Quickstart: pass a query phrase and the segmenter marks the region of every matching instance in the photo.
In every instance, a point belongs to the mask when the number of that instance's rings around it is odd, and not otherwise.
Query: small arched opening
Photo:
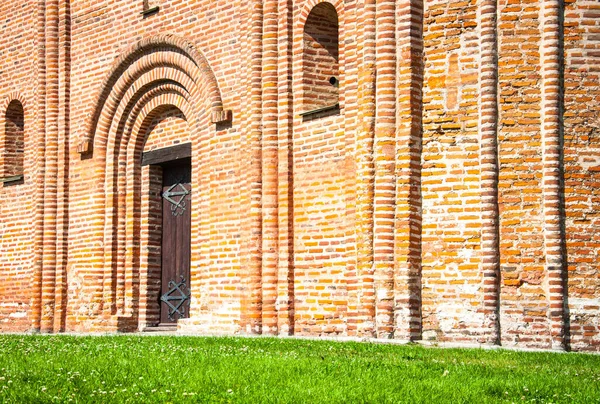
[[[2,177],[6,179],[15,178],[21,179],[24,171],[24,112],[23,105],[17,100],[12,100],[8,106],[5,115],[5,133],[4,142],[3,165]]]
[[[311,11],[305,23],[303,35],[303,77],[302,81],[303,95],[303,110],[307,112],[332,107],[337,107],[339,103],[339,24],[337,11],[332,4],[324,2],[315,6]]]

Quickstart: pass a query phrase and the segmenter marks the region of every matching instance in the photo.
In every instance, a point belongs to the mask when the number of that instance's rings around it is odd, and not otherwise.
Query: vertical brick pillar
[[[394,338],[408,340],[421,340],[421,220],[421,198],[420,194],[421,182],[422,117],[423,59],[423,0],[403,0],[397,3],[396,13],[397,27],[397,71],[396,120],[396,202],[394,243],[395,247],[394,326]]]
[[[480,96],[479,113],[481,191],[482,198],[481,205],[482,216],[481,237],[481,270],[483,278],[483,305],[485,342],[491,344],[498,344],[500,340],[499,305],[500,279],[498,184],[498,99],[498,63],[497,54],[498,50],[497,29],[497,0],[484,0],[480,2],[478,11],[479,15],[481,64],[480,70],[479,91]]]
[[[45,28],[46,22],[45,20],[46,0],[39,0],[37,6],[37,50],[38,56],[37,79],[37,101],[38,105],[37,122],[36,166],[37,172],[35,188],[35,200],[36,205],[35,220],[35,266],[32,284],[32,329],[39,332],[41,328],[42,304],[42,280],[43,258],[44,194],[44,179],[45,166],[44,162],[45,138],[46,73],[45,54]]]
[[[543,162],[542,181],[544,225],[544,241],[547,294],[549,302],[549,318],[552,349],[567,349],[565,322],[565,295],[564,281],[566,264],[564,254],[562,212],[562,174],[561,141],[562,128],[561,115],[561,92],[562,42],[561,24],[562,0],[546,0],[540,3],[540,25],[542,32],[542,39],[540,44],[542,99],[541,117],[542,155]]]
[[[290,0],[279,0],[278,11],[279,40],[277,52],[279,56],[278,65],[278,126],[278,230],[278,253],[279,257],[277,281],[277,314],[278,318],[277,329],[280,335],[293,335],[294,324],[293,313],[294,287],[293,257],[294,247],[293,224],[293,176],[292,172],[293,164],[292,158],[293,114],[292,64],[293,46],[292,30],[293,26],[292,15],[292,5]]]
[[[376,69],[376,99],[377,103],[374,142],[375,169],[373,219],[373,250],[376,304],[375,310],[376,334],[377,338],[389,338],[393,336],[394,276],[394,226],[395,204],[395,149],[396,105],[396,59],[395,0],[377,1],[376,10]]]
[[[357,246],[356,242],[357,236],[355,225],[357,218],[356,212],[357,184],[356,167],[358,160],[355,156],[358,108],[358,68],[362,63],[358,52],[357,39],[359,35],[357,24],[359,16],[355,8],[355,3],[344,2],[343,21],[339,25],[339,38],[344,38],[340,42],[340,55],[343,55],[343,63],[340,63],[340,105],[344,114],[346,171],[345,176],[345,215],[346,219],[345,248],[344,254],[346,265],[346,272],[345,277],[348,297],[347,302],[347,314],[346,329],[349,336],[357,336],[358,326],[358,317],[360,286],[360,281],[357,271]]]
[[[68,250],[69,192],[69,176],[70,116],[70,76],[71,72],[70,47],[71,22],[70,15],[70,0],[60,0],[59,11],[60,15],[59,22],[59,102],[58,139],[59,146],[57,156],[58,167],[57,186],[57,218],[56,263],[57,270],[56,283],[56,311],[54,331],[64,331],[66,318],[68,278],[67,269]]]
[[[42,277],[42,303],[41,332],[52,332],[54,328],[56,277],[56,239],[57,209],[58,139],[59,100],[59,0],[48,0],[46,4],[46,23],[45,28],[46,60],[46,98],[45,151],[44,206],[43,260]]]
[[[372,336],[374,332],[374,315],[375,299],[373,265],[373,208],[374,186],[374,164],[373,147],[375,127],[376,81],[375,63],[376,59],[376,33],[375,22],[376,0],[365,0],[358,22],[359,28],[359,59],[363,62],[359,65],[358,82],[358,123],[356,145],[356,216],[357,276],[359,284],[357,315],[357,335],[362,336]]]
[[[245,256],[242,261],[245,272],[245,286],[242,294],[241,327],[248,333],[260,333],[262,325],[261,303],[262,299],[261,274],[262,232],[261,142],[262,134],[262,47],[263,25],[263,11],[262,0],[251,0],[246,3],[249,22],[247,44],[247,62],[249,72],[246,89],[246,113],[244,141],[248,160],[243,168],[245,172],[245,195],[243,199],[247,202],[247,214],[243,216],[244,245],[243,250]]]
[[[278,243],[278,121],[278,0],[265,0],[263,7],[263,48],[262,59],[263,63],[262,80],[262,106],[263,110],[262,119],[263,126],[262,143],[262,256],[262,334],[277,334],[277,315],[275,307],[277,294]]]

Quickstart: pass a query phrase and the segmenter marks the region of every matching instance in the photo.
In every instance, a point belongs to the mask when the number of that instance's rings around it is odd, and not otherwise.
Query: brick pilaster
[[[54,326],[56,287],[56,272],[57,204],[58,148],[59,98],[59,0],[46,1],[45,49],[46,65],[46,113],[45,136],[44,218],[42,285],[42,303],[41,332],[54,332]]]
[[[250,20],[247,35],[247,52],[249,70],[246,89],[247,121],[244,136],[249,159],[245,168],[245,184],[248,195],[249,205],[244,227],[245,231],[244,249],[246,253],[245,264],[245,287],[241,301],[242,328],[249,333],[260,333],[262,326],[262,288],[261,283],[262,261],[262,174],[261,152],[262,132],[262,61],[263,9],[262,0],[247,1],[247,13]]]
[[[294,328],[294,269],[293,264],[294,254],[293,207],[293,91],[291,78],[293,73],[292,63],[293,59],[293,6],[291,0],[279,0],[278,7],[278,77],[278,145],[278,181],[277,185],[278,193],[278,250],[277,301],[276,305],[278,319],[277,328],[279,335],[292,335]]]
[[[423,0],[406,0],[398,3],[396,11],[397,19],[397,64],[396,151],[396,202],[394,243],[395,247],[394,294],[394,337],[398,339],[417,340],[421,338],[421,203],[421,172],[423,93]]]
[[[359,56],[360,60],[358,76],[358,124],[356,138],[356,222],[357,274],[359,285],[357,315],[357,332],[359,336],[370,336],[374,334],[375,298],[373,264],[373,209],[374,187],[374,160],[373,149],[376,115],[375,107],[376,103],[376,72],[375,68],[376,58],[376,0],[366,0],[363,5],[363,9],[359,11],[358,24],[359,35],[358,40]]]
[[[346,265],[345,272],[345,280],[347,288],[347,313],[346,328],[348,335],[354,336],[358,333],[359,321],[358,310],[360,309],[359,300],[361,293],[361,286],[358,272],[357,235],[355,227],[358,218],[356,214],[356,191],[357,187],[356,174],[356,165],[358,161],[356,157],[356,135],[358,124],[358,87],[359,67],[362,62],[357,43],[359,37],[358,24],[359,15],[356,2],[344,2],[344,15],[343,24],[340,24],[340,38],[346,38],[349,45],[345,46],[345,41],[340,41],[340,53],[344,55],[343,64],[340,64],[341,72],[341,105],[344,113],[345,144],[344,149],[347,171],[345,175],[344,194],[346,224],[345,235],[345,247],[344,256]]]
[[[541,85],[541,117],[542,157],[543,161],[542,182],[544,228],[543,227],[547,294],[549,305],[548,317],[550,324],[551,348],[563,350],[567,348],[567,335],[565,325],[565,290],[564,283],[566,264],[564,254],[564,244],[562,210],[562,145],[561,141],[562,131],[561,103],[562,91],[562,38],[561,25],[562,0],[546,0],[541,2],[540,13],[541,40],[540,45]]]
[[[376,98],[377,104],[373,151],[374,155],[373,246],[374,275],[375,285],[375,312],[376,334],[377,338],[389,338],[393,335],[394,309],[394,231],[396,196],[395,177],[396,89],[396,0],[378,1],[376,7]]]
[[[497,35],[497,0],[485,0],[480,2],[478,13],[480,32],[480,50],[481,54],[480,67],[479,91],[480,97],[479,112],[481,192],[482,197],[481,206],[481,252],[482,256],[481,265],[483,280],[483,297],[484,331],[486,343],[497,344],[500,340],[499,306],[500,302],[499,295],[500,267],[499,234],[498,181],[498,79],[498,61],[497,54],[498,50]]]
[[[44,170],[45,166],[44,162],[45,117],[45,90],[46,76],[45,53],[45,0],[39,0],[37,6],[37,55],[38,59],[37,74],[37,103],[38,101],[36,148],[36,168],[35,203],[36,210],[35,215],[35,242],[34,275],[32,281],[32,313],[31,317],[32,329],[39,332],[41,328],[42,304],[42,285],[43,255],[44,191]]]
[[[263,4],[263,42],[262,65],[262,125],[263,129],[262,140],[262,279],[262,334],[277,334],[277,315],[275,306],[277,297],[277,275],[279,251],[278,242],[278,98],[278,0],[265,0]]]
[[[64,331],[67,312],[67,299],[68,277],[67,269],[68,255],[68,236],[69,206],[70,128],[70,115],[71,49],[71,31],[70,0],[61,0],[59,6],[59,106],[58,129],[58,148],[57,159],[58,163],[57,188],[57,229],[56,252],[56,268],[57,272],[56,283],[56,313],[54,331]]]

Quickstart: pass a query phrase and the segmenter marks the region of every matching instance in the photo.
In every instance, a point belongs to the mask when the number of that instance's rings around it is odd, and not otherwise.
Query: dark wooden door
[[[167,164],[163,166],[163,176],[162,199],[163,206],[162,243],[161,310],[160,318],[161,324],[173,324],[180,318],[189,318],[190,290],[190,255],[191,233],[191,169],[189,159],[182,162]]]

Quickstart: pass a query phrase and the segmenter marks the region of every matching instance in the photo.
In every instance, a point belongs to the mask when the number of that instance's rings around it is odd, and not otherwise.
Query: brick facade
[[[536,348],[599,351],[600,338],[600,3],[586,0],[467,0],[463,1],[381,0],[114,1],[26,0],[1,4],[0,87],[0,326],[1,331],[136,331],[158,324],[162,246],[161,166],[141,164],[143,154],[191,143],[191,317],[177,321],[178,331],[204,333],[373,337]]]

